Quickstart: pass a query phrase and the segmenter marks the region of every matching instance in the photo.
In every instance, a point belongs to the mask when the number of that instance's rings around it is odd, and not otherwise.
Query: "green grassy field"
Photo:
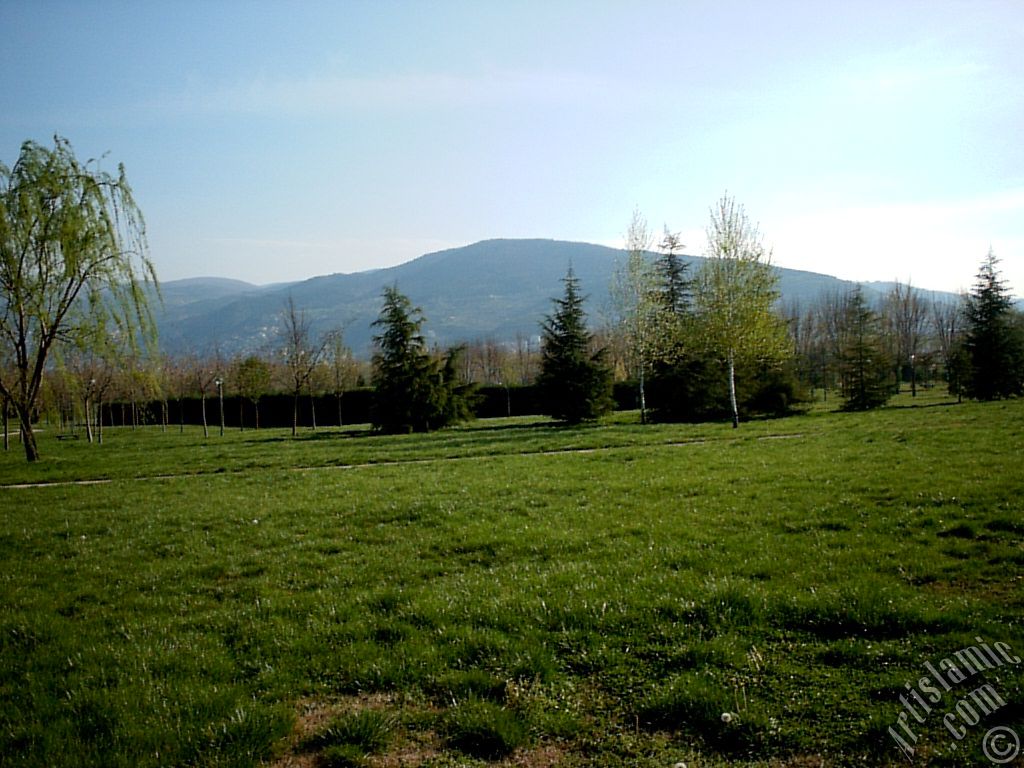
[[[1024,663],[1006,662],[959,682],[908,724],[916,743],[897,725],[907,687],[965,647],[1003,643],[1024,657],[1024,401],[956,405],[930,393],[871,414],[840,414],[819,408],[804,416],[741,425],[636,425],[634,413],[572,430],[526,419],[487,421],[433,435],[382,437],[363,430],[307,432],[295,440],[278,431],[214,433],[107,430],[103,447],[39,434],[44,460],[29,467],[15,446],[0,458],[0,737],[1,766],[576,765],[628,766],[985,764],[982,739],[996,725],[1012,727],[1024,739]],[[984,683],[1005,702],[970,724],[955,709]],[[909,762],[888,728],[893,727],[915,751]]]

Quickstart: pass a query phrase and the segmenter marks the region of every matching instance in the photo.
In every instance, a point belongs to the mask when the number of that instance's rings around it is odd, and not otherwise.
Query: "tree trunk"
[[[730,351],[728,357],[728,372],[729,382],[730,402],[733,418],[733,428],[738,428],[739,424],[739,420],[735,380],[735,364],[734,353]]]
[[[179,413],[179,434],[184,434],[184,424],[185,420],[184,415],[184,410],[181,398],[179,397],[177,401],[178,405]]]
[[[16,405],[17,414],[19,419],[19,432],[20,438],[24,446],[27,461],[33,462],[39,459],[39,453],[35,436],[31,424],[31,420],[30,413],[25,409]]]
[[[169,407],[167,399],[162,399],[161,406],[162,432],[166,433],[169,419]]]
[[[8,399],[5,395],[3,399],[3,446],[5,452],[9,450],[10,445],[9,440],[9,411],[8,413],[9,403]]]
[[[639,392],[641,424],[647,424],[646,402],[645,395],[645,367],[642,361],[639,370]]]
[[[293,417],[291,434],[293,438],[297,435],[298,417],[299,392],[295,391],[293,395]]]
[[[239,421],[240,431],[244,432],[244,404],[245,400],[244,397],[239,397]]]
[[[315,402],[314,397],[311,393],[310,397],[311,413],[312,430],[315,432],[317,428],[315,408]]]
[[[258,399],[254,401],[255,421],[255,428],[258,432],[259,428],[259,412]]]
[[[90,402],[87,397],[84,401],[83,417],[85,422],[87,442],[91,444],[94,438],[93,429],[93,414]]]
[[[208,438],[209,436],[206,408],[206,403],[205,392],[201,392],[201,402],[202,422],[204,438]]]
[[[337,401],[338,423],[339,427],[344,426],[342,404],[342,393],[339,392],[336,397]]]
[[[98,444],[102,445],[103,441],[103,428],[102,405],[102,400],[101,397],[96,407],[96,427]]]

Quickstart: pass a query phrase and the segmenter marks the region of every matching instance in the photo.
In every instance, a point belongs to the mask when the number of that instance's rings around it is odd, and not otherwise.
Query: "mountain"
[[[216,278],[195,278],[162,284],[163,305],[156,312],[162,348],[173,354],[191,351],[206,353],[218,349],[226,355],[267,350],[273,345],[281,322],[281,314],[289,295],[309,319],[314,334],[344,325],[346,341],[359,356],[368,355],[372,342],[372,324],[380,312],[382,288],[394,284],[425,312],[427,340],[442,346],[476,339],[514,340],[518,334],[536,338],[543,317],[552,311],[552,298],[562,295],[562,280],[571,264],[588,299],[586,308],[592,323],[597,324],[608,302],[608,286],[617,263],[625,259],[622,250],[592,244],[538,239],[499,239],[432,253],[394,267],[350,274],[334,274],[292,283],[263,286]],[[849,291],[853,283],[813,272],[779,268],[783,301],[809,305],[827,291]],[[883,294],[890,284],[865,284],[866,293]],[[693,274],[701,257],[684,256]]]

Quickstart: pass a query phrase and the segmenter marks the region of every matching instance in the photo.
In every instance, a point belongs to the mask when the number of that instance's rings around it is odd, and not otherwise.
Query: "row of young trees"
[[[198,395],[207,435],[206,399],[233,386],[235,395],[253,406],[258,427],[260,398],[270,391],[287,391],[292,399],[292,432],[298,431],[300,397],[327,392],[335,394],[342,424],[342,395],[369,378],[374,391],[373,424],[388,432],[436,429],[466,418],[473,412],[473,378],[508,388],[535,382],[550,415],[570,423],[597,417],[611,407],[610,389],[616,370],[636,380],[641,418],[686,419],[728,416],[736,427],[744,410],[783,411],[799,396],[800,386],[840,389],[846,408],[871,408],[883,403],[908,375],[914,391],[919,369],[931,380],[939,368],[954,392],[983,400],[1024,394],[1024,319],[1014,308],[992,252],[985,259],[972,292],[958,306],[926,301],[910,286],[897,285],[880,307],[871,307],[862,292],[824,297],[814,308],[779,310],[778,277],[758,230],[728,194],[713,205],[707,230],[707,259],[690,276],[678,237],[666,229],[652,260],[653,238],[641,214],[635,213],[626,237],[626,257],[612,281],[612,322],[599,334],[589,328],[578,281],[570,268],[562,295],[542,323],[540,348],[521,337],[513,347],[486,341],[445,351],[428,348],[422,332],[423,316],[396,287],[386,288],[370,365],[354,360],[339,329],[315,339],[304,313],[288,300],[276,348],[228,362],[217,354],[173,360],[157,356],[146,286],[159,290],[147,250],[143,221],[123,172],[110,176],[96,162],[80,163],[65,140],[57,137],[52,149],[27,141],[14,168],[0,164],[0,397],[6,448],[13,414],[29,461],[39,457],[32,422],[47,407],[61,419],[77,410],[91,441],[101,404],[116,399],[129,404],[135,425],[141,403],[161,402],[161,422],[167,425],[169,400]]]
[[[1001,279],[995,254],[990,251],[983,260],[971,292],[951,302],[947,297],[929,298],[912,286],[898,283],[873,306],[860,289],[847,294],[829,294],[804,310],[791,306],[785,312],[794,344],[797,373],[801,381],[826,393],[835,387],[847,396],[847,408],[869,408],[883,404],[907,382],[914,396],[922,378],[927,385],[943,380],[954,394],[985,400],[1024,394],[1024,315],[1014,309],[1009,290]]]
[[[736,427],[741,411],[786,412],[811,389],[839,390],[844,410],[866,410],[882,405],[908,381],[915,397],[920,373],[929,385],[943,378],[953,393],[981,400],[1024,395],[1024,314],[1014,310],[1009,290],[999,276],[998,260],[990,250],[980,269],[973,290],[958,300],[928,299],[911,285],[897,283],[874,307],[859,286],[846,294],[829,294],[807,309],[779,307],[778,278],[759,233],[733,199],[726,195],[712,209],[707,234],[707,258],[693,277],[679,257],[679,238],[666,229],[653,259],[650,252],[653,238],[642,215],[635,212],[626,236],[625,260],[618,268],[612,281],[610,323],[603,336],[587,333],[578,286],[570,272],[566,288],[545,328],[542,380],[553,392],[561,391],[571,406],[551,415],[570,421],[592,418],[607,408],[608,368],[619,369],[636,382],[641,421],[647,421],[649,408],[657,419],[692,420],[729,416]]]
[[[154,369],[120,356],[67,355],[51,387],[62,402],[78,400],[83,414],[114,398],[130,404],[130,423],[136,423],[136,403],[162,399],[165,422],[168,400],[230,392],[255,415],[250,426],[259,427],[259,403],[266,394],[285,391],[292,399],[292,431],[298,430],[299,397],[308,395],[311,425],[316,428],[315,398],[329,393],[337,398],[337,424],[344,424],[342,400],[344,393],[369,381],[374,389],[373,423],[389,432],[429,430],[468,418],[473,411],[473,381],[507,386],[538,384],[550,415],[571,423],[593,418],[609,409],[615,368],[609,349],[617,349],[622,369],[635,378],[642,421],[647,419],[647,386],[657,418],[697,418],[728,413],[736,424],[740,402],[749,406],[755,393],[773,387],[787,397],[769,408],[789,405],[802,385],[840,391],[845,409],[863,409],[881,406],[906,379],[916,394],[918,379],[929,384],[939,377],[949,380],[951,389],[975,398],[1016,394],[1020,379],[1013,338],[1021,324],[999,279],[994,254],[987,258],[975,290],[960,308],[946,301],[928,301],[914,288],[899,283],[873,308],[861,290],[826,296],[803,313],[792,307],[777,315],[770,275],[746,283],[751,294],[763,297],[754,316],[763,325],[736,337],[755,340],[730,345],[706,332],[715,311],[725,311],[710,286],[723,279],[717,272],[689,277],[672,234],[663,237],[660,257],[649,259],[647,225],[635,214],[625,264],[617,271],[611,290],[619,325],[595,333],[588,328],[578,281],[571,270],[552,314],[543,322],[540,354],[526,339],[512,346],[482,341],[445,351],[429,349],[423,337],[423,313],[393,286],[385,290],[375,339],[377,351],[371,365],[355,360],[337,329],[313,342],[304,314],[290,301],[284,308],[278,342],[263,356],[251,355],[227,361],[217,355],[168,361]],[[992,364],[970,364],[973,349],[985,350]],[[993,346],[994,327],[1010,341]],[[756,340],[772,339],[766,354]],[[728,220],[729,200],[718,207]]]
[[[785,322],[773,309],[778,299],[778,277],[760,233],[734,199],[725,194],[711,210],[706,259],[698,272],[690,278],[678,236],[666,230],[660,244],[661,256],[653,261],[648,257],[653,239],[644,217],[635,211],[626,238],[626,260],[617,270],[612,283],[612,332],[628,375],[637,380],[641,421],[647,421],[649,404],[660,419],[714,416],[724,408],[738,427],[740,416],[739,377],[750,371],[771,371],[783,365],[792,355]],[[587,331],[577,282],[571,272],[565,281],[565,296],[556,302],[556,311],[544,325],[543,358],[540,381],[550,392],[564,392],[565,406],[555,416],[571,422],[594,417],[608,409],[611,371],[606,348],[594,349],[595,337]]]

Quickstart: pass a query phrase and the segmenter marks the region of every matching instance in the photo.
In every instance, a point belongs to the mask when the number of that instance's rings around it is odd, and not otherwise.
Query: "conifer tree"
[[[680,317],[690,312],[691,294],[691,281],[687,276],[688,264],[681,260],[680,253],[683,247],[678,233],[671,233],[666,226],[659,247],[662,253],[655,263],[655,270],[657,277],[659,303],[666,312],[675,317]]]
[[[443,360],[437,360],[428,352],[421,328],[425,321],[421,311],[394,286],[384,289],[384,307],[374,326],[382,329],[381,333],[373,338],[378,350],[373,358],[373,376],[374,396],[372,421],[375,428],[387,432],[419,432],[440,428],[471,417],[470,397],[472,389],[458,381],[456,359],[461,350],[450,351]]]
[[[613,403],[611,396],[612,374],[605,360],[604,349],[592,353],[593,337],[586,327],[586,319],[578,279],[570,268],[564,281],[565,292],[562,298],[554,300],[555,310],[542,324],[542,351],[541,370],[537,382],[543,394],[550,416],[569,423],[576,423],[597,418],[611,410]]]
[[[845,308],[839,365],[844,398],[843,411],[869,410],[884,405],[893,394],[890,382],[891,359],[886,350],[882,336],[880,317],[867,305],[859,285],[845,302]]]
[[[1014,321],[1014,312],[1007,287],[999,277],[998,260],[991,248],[977,275],[975,286],[967,298],[965,309],[966,325],[965,349],[969,367],[964,389],[967,396],[982,400],[992,400],[1024,393],[1024,341],[1021,337],[1020,324]]]

